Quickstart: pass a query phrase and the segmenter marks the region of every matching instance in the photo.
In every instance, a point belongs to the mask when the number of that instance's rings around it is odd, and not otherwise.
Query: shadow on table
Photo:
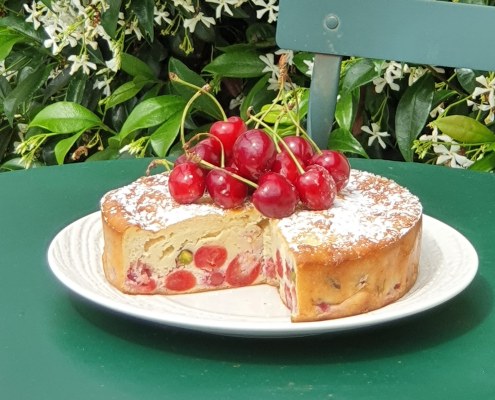
[[[493,307],[493,294],[489,285],[485,278],[478,276],[466,291],[445,304],[416,316],[379,326],[352,331],[322,335],[282,339],[257,339],[237,338],[198,333],[186,330],[159,326],[110,313],[74,297],[72,303],[82,317],[101,330],[120,339],[162,352],[173,353],[194,357],[227,361],[287,364],[325,364],[344,361],[349,362],[383,358],[426,350],[455,339],[469,332],[483,322],[491,312]]]

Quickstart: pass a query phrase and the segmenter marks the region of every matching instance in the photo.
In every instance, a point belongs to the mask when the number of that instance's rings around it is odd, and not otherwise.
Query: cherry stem
[[[189,154],[194,154],[194,152],[189,152],[188,149],[190,145],[190,143],[198,139],[203,136],[207,136],[209,138],[213,139],[217,142],[218,142],[221,148],[221,152],[220,165],[222,168],[225,167],[225,155],[224,146],[220,139],[217,137],[209,133],[205,132],[200,132],[202,133],[198,133],[191,138],[186,144],[185,142],[184,148],[185,152]]]
[[[222,106],[218,100],[210,92],[211,86],[207,83],[203,88],[183,80],[176,74],[170,71],[169,75],[169,79],[173,81],[183,85],[201,92],[201,93],[206,95],[212,100],[219,110],[222,116],[222,118],[225,122],[227,120],[227,116]]]
[[[185,106],[181,117],[180,128],[180,139],[183,147],[184,149],[186,145],[185,134],[185,122],[186,116],[192,104],[197,98],[201,96],[202,92],[201,91],[197,91],[188,101]]]
[[[301,132],[303,137],[310,142],[311,145],[318,154],[322,154],[321,150],[315,142],[306,131],[301,126],[299,121],[295,119],[293,114],[290,109],[286,99],[283,95],[282,100],[284,105],[287,111],[287,115],[288,115],[292,122],[296,127],[297,130]],[[296,97],[297,99],[297,94]]]
[[[150,175],[152,170],[157,167],[160,166],[164,166],[167,171],[170,171],[172,166],[173,166],[173,163],[165,159],[156,159],[151,161],[146,170],[146,176]]]

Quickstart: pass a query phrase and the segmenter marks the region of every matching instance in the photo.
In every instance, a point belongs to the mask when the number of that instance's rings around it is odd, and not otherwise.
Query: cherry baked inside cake
[[[171,195],[171,172],[145,176],[126,186],[107,193],[101,201],[104,243],[103,264],[106,277],[112,285],[127,294],[168,295],[227,289],[259,284],[269,284],[277,289],[294,322],[323,320],[360,314],[382,307],[400,298],[413,286],[418,273],[422,224],[422,208],[419,199],[394,181],[364,171],[350,170],[346,185],[334,193],[330,206],[313,209],[299,199],[291,212],[279,218],[264,214],[249,198],[234,207],[224,207],[217,204],[207,192],[183,205]]]

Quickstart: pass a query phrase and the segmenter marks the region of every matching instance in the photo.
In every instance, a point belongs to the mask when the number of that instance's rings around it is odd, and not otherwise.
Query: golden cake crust
[[[322,211],[297,210],[292,216],[278,220],[269,220],[259,214],[249,202],[236,210],[224,210],[214,205],[206,195],[198,204],[179,205],[172,200],[168,191],[166,174],[144,177],[125,187],[109,192],[102,198],[101,206],[104,242],[103,265],[107,279],[120,290],[129,293],[174,293],[161,287],[161,283],[172,270],[181,268],[195,273],[197,285],[180,293],[186,293],[230,287],[228,281],[210,288],[203,273],[193,266],[173,265],[156,267],[161,271],[156,277],[149,272],[142,275],[145,285],[136,287],[128,284],[129,268],[138,259],[151,268],[157,259],[149,255],[176,239],[175,233],[187,230],[188,241],[200,225],[210,225],[216,234],[201,231],[208,245],[209,236],[218,238],[223,223],[231,232],[227,236],[240,235],[239,241],[246,245],[253,236],[253,245],[265,264],[260,275],[252,283],[268,283],[278,286],[282,301],[289,307],[293,321],[312,321],[343,317],[363,313],[389,304],[404,295],[414,284],[418,271],[422,223],[422,207],[417,197],[393,181],[367,172],[352,170],[348,185],[337,197],[332,208]],[[141,254],[135,249],[129,251],[130,246],[139,236],[144,236]],[[186,239],[181,238],[173,248],[173,252],[181,250]],[[250,227],[250,234],[244,235],[241,226]],[[283,274],[273,272],[276,263]],[[236,247],[237,251],[243,251],[247,248]],[[147,280],[152,280],[154,285],[146,284]],[[230,247],[237,246],[235,240]]]

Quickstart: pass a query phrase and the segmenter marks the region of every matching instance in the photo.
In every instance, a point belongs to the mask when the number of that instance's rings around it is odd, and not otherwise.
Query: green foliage
[[[145,156],[165,157],[172,154],[185,138],[207,130],[211,123],[235,114],[249,121],[250,126],[262,126],[281,135],[304,133],[308,110],[309,88],[313,54],[306,52],[289,53],[278,48],[275,42],[275,22],[267,11],[259,18],[260,5],[249,0],[231,6],[205,1],[176,3],[163,0],[95,0],[90,3],[53,0],[0,1],[0,171],[54,164]],[[335,121],[327,146],[353,157],[376,158],[434,163],[483,171],[495,171],[495,144],[494,123],[495,73],[461,69],[440,69],[429,66],[350,57],[343,60]],[[465,0],[459,2],[494,6],[493,0]]]

